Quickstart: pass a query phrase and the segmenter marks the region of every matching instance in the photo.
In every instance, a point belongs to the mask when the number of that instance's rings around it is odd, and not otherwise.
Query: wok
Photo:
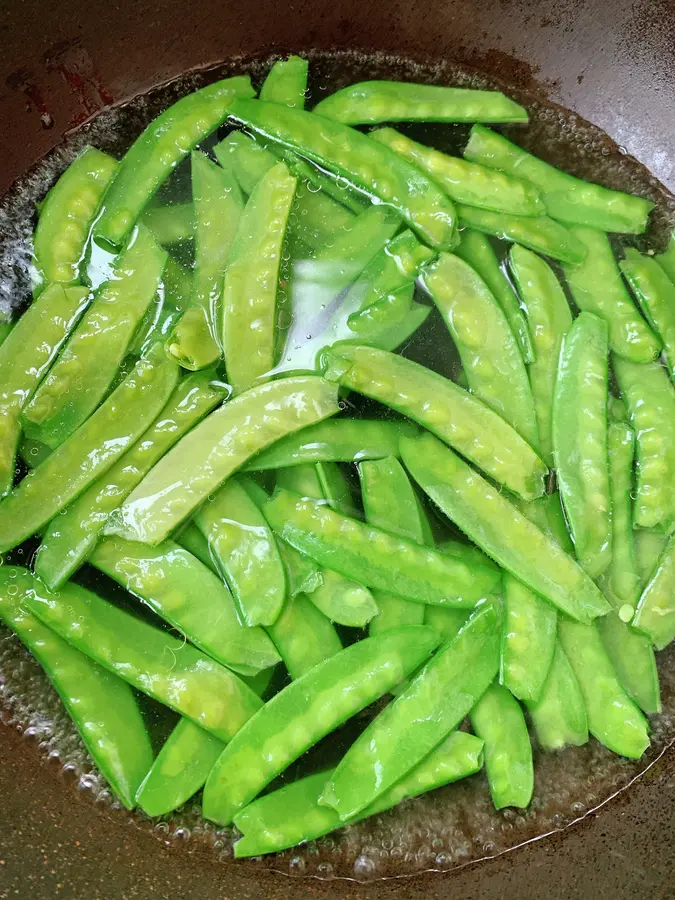
[[[421,63],[424,77],[442,82],[449,61],[463,63],[533,98],[556,102],[598,125],[669,188],[675,188],[675,4],[670,0],[569,0],[537,3],[533,0],[389,0],[318,0],[285,4],[263,0],[229,2],[150,0],[113,4],[55,0],[8,0],[0,14],[3,53],[0,63],[0,195],[72,129],[102,110],[186,72],[239,57],[264,59],[276,53],[344,50],[380,53],[383,68],[396,71],[396,56]],[[0,897],[133,898],[167,897],[250,900],[281,898],[496,897],[627,898],[673,896],[673,798],[675,759],[669,750],[628,790],[574,826],[496,858],[452,872],[362,884],[283,877],[266,869],[237,866],[190,842],[162,840],[131,822],[128,814],[94,804],[32,741],[26,741],[5,709],[0,718]],[[334,74],[347,58],[337,55],[330,64]],[[606,153],[619,155],[608,142]]]

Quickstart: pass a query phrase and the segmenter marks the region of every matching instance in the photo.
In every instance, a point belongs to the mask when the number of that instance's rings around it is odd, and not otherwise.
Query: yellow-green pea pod
[[[0,620],[20,638],[45,671],[72,719],[94,763],[125,807],[131,810],[135,805],[136,792],[153,758],[152,748],[145,724],[132,691],[126,683],[81,653],[47,627],[27,609],[26,594],[38,583],[27,570],[5,565],[0,570]]]
[[[2,322],[0,325],[0,347],[9,336],[14,326],[15,322]]]
[[[607,420],[608,394],[608,329],[604,320],[590,313],[581,312],[563,339],[554,393],[552,423],[553,452],[560,493],[574,544],[577,558],[592,578],[596,579],[606,571],[612,560],[612,532]]]
[[[6,496],[12,488],[15,470],[15,457],[21,430],[20,414],[30,399],[89,302],[90,296],[87,288],[76,286],[70,287],[54,284],[45,289],[18,321],[0,347],[0,498]]]
[[[666,250],[655,257],[658,263],[666,274],[667,274],[673,284],[675,284],[675,229],[671,234]]]
[[[494,681],[478,701],[471,712],[471,724],[477,736],[483,740],[486,775],[494,806],[498,810],[508,806],[523,808],[528,806],[532,797],[534,781],[532,749],[524,714],[518,702],[508,689]]]
[[[190,202],[167,205],[158,205],[147,208],[142,217],[142,221],[150,230],[158,242],[163,246],[171,246],[193,240],[195,236],[195,206]]]
[[[268,627],[267,631],[275,645],[292,679],[299,678],[315,666],[339,652],[343,649],[339,635],[328,617],[321,612],[302,592],[288,598],[280,615],[274,624]]]
[[[603,644],[621,684],[626,692],[646,714],[655,714],[661,712],[661,705],[657,664],[651,641],[647,636],[639,632],[621,618],[619,612],[613,611],[598,620],[598,628]]]
[[[129,374],[100,407],[75,433],[50,454],[40,466],[29,473],[0,505],[0,552],[6,552],[37,532],[59,512],[67,506],[95,480],[106,472],[151,423],[167,401],[178,381],[178,367],[167,358],[161,345],[155,345],[146,356],[140,359]]]
[[[637,605],[641,590],[641,579],[635,554],[633,523],[633,467],[635,443],[633,430],[624,422],[611,422],[608,431],[608,444],[610,475],[611,509],[611,544],[612,556],[607,575],[611,595],[617,599],[619,606],[628,605],[631,615]]]
[[[303,376],[271,382],[251,389],[213,412],[175,445],[151,470],[111,518],[104,533],[152,544],[161,542],[234,472],[245,464],[251,456],[288,434],[339,412],[336,387],[319,376]]]
[[[639,528],[633,530],[633,538],[636,562],[641,584],[641,591],[649,581],[657,566],[659,560],[668,541],[668,535],[660,530]]]
[[[624,250],[625,258],[619,266],[652,329],[659,337],[663,345],[663,355],[671,376],[675,378],[675,285],[655,259],[642,254],[634,248],[628,247]]]
[[[559,640],[556,643],[552,662],[541,695],[537,701],[525,701],[534,728],[538,744],[544,750],[555,751],[569,745],[581,746],[587,743],[589,739],[587,715],[583,697],[577,679]]]
[[[423,663],[438,645],[439,639],[435,632],[423,626],[406,626],[360,641],[320,663],[274,696],[227,746],[211,772],[204,789],[203,816],[222,825],[229,824],[237,813],[259,794],[261,790],[308,749],[351,717],[388,691]]]
[[[120,164],[106,197],[102,213],[94,228],[94,238],[116,246],[123,243],[149,200],[182,159],[201,141],[217,128],[225,119],[235,96],[251,97],[255,95],[248,75],[218,81],[180,99],[150,123],[126,153]]]
[[[508,499],[455,454],[429,433],[418,438],[401,440],[401,454],[404,464],[415,480],[425,492],[455,524],[502,567],[571,618],[586,622],[606,613],[610,607],[603,595],[583,569],[550,538],[525,517]]]
[[[660,557],[656,568],[641,595],[632,624],[634,628],[647,635],[658,650],[664,649],[675,637],[675,534],[669,539]]]
[[[277,103],[291,107],[303,108],[307,86],[308,70],[308,61],[298,56],[290,55],[287,59],[276,61],[270,70],[260,90],[260,100]]]
[[[523,701],[536,701],[541,695],[553,658],[556,641],[557,613],[554,607],[512,576],[508,575],[504,578],[504,617],[502,633],[501,672],[501,681],[516,698]]]

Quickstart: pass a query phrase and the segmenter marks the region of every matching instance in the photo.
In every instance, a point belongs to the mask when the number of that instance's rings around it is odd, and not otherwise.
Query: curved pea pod
[[[33,242],[36,267],[40,278],[45,282],[73,283],[79,279],[79,270],[92,221],[117,168],[117,160],[93,147],[86,147],[68,167],[47,194],[42,204]]]
[[[195,238],[195,208],[193,202],[168,204],[149,207],[144,213],[141,220],[153,234],[156,240],[163,246],[171,246],[188,242]]]
[[[524,361],[529,364],[535,360],[535,352],[532,338],[518,298],[487,236],[471,228],[465,228],[461,231],[459,244],[454,253],[469,264],[485,283],[500,306],[506,317],[519,346]]]
[[[382,403],[411,418],[444,440],[500,483],[526,499],[533,499],[544,493],[544,478],[548,470],[535,452],[512,427],[485,404],[449,380],[414,362],[384,351],[344,343],[333,347],[323,354],[324,376]]]
[[[568,263],[581,263],[586,255],[586,247],[573,230],[566,227],[548,216],[516,216],[473,207],[462,204],[457,207],[460,229],[470,228],[503,240],[519,244],[553,259]]]
[[[541,695],[553,658],[556,641],[557,615],[555,608],[515,578],[507,575],[504,580],[504,618],[502,634],[501,681],[515,697],[523,701],[536,701]]]
[[[654,204],[648,199],[613,190],[575,177],[554,167],[517,146],[501,135],[476,123],[472,129],[470,139],[464,151],[465,158],[526,180],[539,188],[549,216],[564,222],[592,227],[601,231],[623,233],[639,233],[645,231],[649,213]]]
[[[608,331],[606,323],[597,316],[582,312],[573,323],[563,341],[554,394],[552,425],[553,450],[560,492],[578,559],[592,578],[598,578],[610,565],[612,554],[612,528],[607,429],[608,383]]]
[[[83,316],[51,370],[23,412],[24,428],[27,435],[55,448],[70,436],[97,408],[104,399],[133,340],[136,330],[157,293],[167,255],[144,226],[139,226],[125,250],[116,261],[111,279],[106,283]]]
[[[370,137],[385,145],[412,164],[420,168],[443,188],[451,199],[459,203],[513,215],[536,216],[545,213],[545,208],[537,190],[534,186],[522,180],[464,159],[448,155],[435,149],[416,142],[392,128],[382,128],[371,132]]]
[[[209,569],[182,547],[169,540],[154,548],[117,538],[101,540],[91,556],[89,562],[144,602],[156,613],[184,634],[197,647],[218,662],[248,677],[277,663],[279,657],[269,639],[261,629],[240,624],[231,594],[227,588]]]
[[[627,605],[632,613],[637,605],[641,587],[641,580],[635,556],[632,507],[633,483],[634,433],[626,423],[611,422],[608,431],[608,444],[610,476],[611,510],[611,547],[612,557],[607,576],[611,594],[617,598],[619,605]]]
[[[422,663],[438,645],[438,636],[430,629],[420,626],[407,626],[356,643],[319,664],[275,695],[225,749],[210,774],[204,790],[203,816],[220,824],[229,824],[237,812],[258,795],[262,789],[310,747],[345,721],[388,691]]]
[[[495,677],[499,664],[499,628],[497,611],[490,603],[477,609],[453,641],[446,643],[412,680],[402,693],[379,714],[348,750],[323,790],[319,803],[334,808],[342,822],[350,821],[419,764],[467,715]],[[385,632],[376,640],[397,633],[398,629]]]
[[[291,107],[304,107],[308,73],[308,61],[298,56],[290,55],[288,59],[276,61],[270,70],[260,90],[260,100],[277,103]]]
[[[378,197],[380,201],[393,207],[424,240],[436,249],[451,249],[456,240],[455,233],[456,216],[453,205],[440,188],[423,173],[386,148],[362,134],[343,125],[301,110],[287,108],[273,104],[240,99],[231,104],[230,116],[270,139],[292,149],[335,174],[344,176],[357,187]]]
[[[356,83],[335,92],[315,106],[313,113],[350,125],[395,121],[475,122],[528,122],[527,110],[500,92],[381,80],[374,80]]]
[[[235,96],[253,97],[254,93],[249,76],[238,76],[216,82],[180,99],[150,123],[129,149],[122,160],[106,196],[103,211],[94,228],[94,238],[117,246],[123,243],[148,201],[181,160],[201,141],[217,128],[225,119]]]
[[[482,478],[454,453],[431,435],[426,434],[418,439],[401,439],[401,453],[405,466],[423,490],[458,527],[501,566],[526,585],[573,619],[586,622],[607,612],[610,607],[600,591],[581,567],[550,538],[529,521],[503,494]]]
[[[364,585],[417,602],[471,608],[499,582],[499,573],[487,567],[472,566],[408,540],[341,515],[326,506],[280,489],[265,508],[266,518],[276,533],[295,548],[315,559],[322,565]],[[392,569],[392,559],[397,561],[397,567]]]
[[[539,434],[539,447],[543,458],[549,466],[553,466],[552,418],[554,389],[563,338],[573,323],[568,301],[554,272],[544,260],[531,251],[514,244],[509,255],[510,264],[526,314],[528,327],[534,350],[534,358],[530,361],[528,369]]]
[[[648,363],[659,354],[660,342],[636,309],[621,276],[608,236],[601,232],[585,227],[578,226],[571,229],[572,233],[586,248],[586,258],[574,265],[564,265],[563,270],[575,304],[580,310],[596,314],[607,321],[609,327],[610,347],[618,356],[636,363]]]
[[[487,286],[472,268],[459,257],[449,254],[441,254],[438,261],[428,266],[423,275],[423,282],[442,316],[457,348],[471,391],[513,427],[530,446],[537,447],[539,438],[533,397],[526,369],[515,337],[503,312]]]
[[[613,611],[598,621],[598,628],[602,642],[620,683],[630,698],[647,714],[655,714],[661,712],[661,705],[656,658],[649,638],[635,630],[620,618],[620,614]]]
[[[639,365],[617,357],[613,357],[613,369],[628,409],[629,416],[636,438],[636,496],[633,512],[634,524],[642,528],[651,528],[661,524],[669,526],[675,515],[675,390],[664,368],[658,363]]]
[[[528,806],[532,797],[534,782],[532,749],[524,714],[518,702],[507,688],[495,682],[484,693],[471,712],[471,722],[476,735],[483,740],[486,775],[494,806],[498,810],[508,806],[523,808]]]
[[[674,285],[675,283],[675,229],[671,234],[666,250],[663,253],[656,255],[655,259]]]
[[[44,376],[90,299],[88,289],[79,286],[69,287],[53,284],[46,288],[18,321],[0,348],[0,498],[11,490],[14,476],[16,451],[21,431],[20,414]]]
[[[96,480],[51,522],[43,538],[34,565],[36,574],[53,590],[61,586],[86,559],[97,543],[110,514],[119,506],[157,461],[186,433],[223,399],[223,389],[214,379],[216,374],[212,369],[190,375],[179,382],[157,418],[150,427],[105,474]]]
[[[647,635],[658,650],[665,648],[675,637],[675,536],[671,536],[660,557],[656,568],[642,593],[632,624],[634,628]]]
[[[260,510],[237,478],[230,478],[201,508],[194,519],[197,526],[207,539],[210,552],[222,576],[231,589],[242,621],[248,626],[273,624],[279,615],[286,596],[286,584],[284,568],[274,537]]]
[[[580,686],[587,712],[589,730],[594,737],[615,753],[631,758],[640,758],[649,745],[648,723],[636,705],[625,692],[606,653],[596,626],[560,619],[559,624],[559,637]]]
[[[254,801],[235,817],[234,824],[245,836],[234,845],[235,859],[274,852],[315,839],[344,825],[333,809],[319,804],[319,797],[332,772],[320,772],[297,781]],[[479,771],[483,761],[483,742],[473,735],[457,731],[452,733],[415,768],[397,784],[381,795],[356,818],[361,820],[394,807],[405,800],[461,779]]]
[[[557,640],[551,665],[539,699],[535,701],[526,701],[526,705],[533,724],[539,746],[545,750],[558,750],[569,745],[581,746],[588,742],[589,738],[586,708],[579,684],[559,639]]]
[[[299,678],[315,666],[338,653],[343,649],[341,640],[331,621],[302,593],[288,598],[276,622],[267,628],[268,633],[275,645],[292,679]]]
[[[164,405],[175,387],[178,379],[178,367],[166,358],[161,345],[155,345],[147,356],[140,359],[131,372],[93,415],[37,468],[29,473],[0,505],[0,552],[5,552],[37,532],[59,512],[67,506],[95,480],[106,472],[150,424]]]
[[[72,582],[67,583],[58,593],[50,592],[36,581],[35,586],[28,593],[25,601],[30,611],[74,647],[139,690],[191,720],[223,741],[228,741],[262,705],[257,695],[233,672],[208,657],[183,639],[177,639]]]
[[[653,331],[660,337],[664,350],[663,355],[672,379],[675,375],[675,285],[654,258],[648,257],[631,247],[627,247],[624,252],[625,258],[619,266]]]
[[[668,541],[668,535],[660,531],[640,528],[633,531],[633,538],[636,562],[642,589],[646,586],[657,566],[659,560]]]
[[[26,594],[37,582],[27,570],[4,565],[0,573],[0,620],[16,633],[45,671],[72,719],[92,759],[124,806],[129,809],[134,808],[136,791],[153,759],[151,743],[141,714],[133,694],[127,684],[72,647],[35,617],[26,607]]]
[[[145,477],[120,508],[114,513],[106,527],[106,533],[153,544],[159,543],[199,506],[202,501],[253,455],[287,434],[339,412],[336,387],[318,376],[305,376],[276,381],[251,389],[212,413],[179,442]]]

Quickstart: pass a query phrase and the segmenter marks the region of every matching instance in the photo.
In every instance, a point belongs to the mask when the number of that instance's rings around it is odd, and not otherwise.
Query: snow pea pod
[[[401,121],[460,122],[528,122],[527,110],[501,92],[410,83],[396,81],[374,80],[354,84],[337,91],[316,105],[313,112],[348,125]]]
[[[11,490],[14,476],[16,451],[21,431],[20,414],[44,376],[85,308],[89,299],[88,289],[78,286],[68,287],[55,284],[46,288],[19,320],[0,348],[0,497],[4,497]]]
[[[104,194],[114,175],[118,165],[115,159],[93,147],[86,147],[68,167],[48,193],[43,201],[33,241],[35,262],[40,279],[44,282],[74,283],[78,280],[80,266],[92,222]]]
[[[530,361],[528,370],[538,426],[540,451],[543,459],[549,466],[553,465],[552,419],[554,389],[563,338],[572,324],[572,317],[566,297],[554,272],[544,260],[531,251],[518,245],[513,245],[509,255],[510,264],[526,314],[528,327],[534,350],[534,358]]]
[[[186,433],[223,399],[223,389],[215,380],[214,370],[204,370],[182,379],[175,388],[156,420],[112,467],[94,482],[72,503],[51,522],[43,538],[35,562],[35,572],[53,591],[61,586],[86,559],[96,545],[109,516],[124,500],[159,459]]]
[[[649,638],[635,630],[631,626],[621,619],[618,613],[613,611],[598,621],[598,628],[602,642],[620,683],[630,698],[647,714],[655,714],[661,712],[661,705],[656,658]]]
[[[658,564],[640,598],[636,612],[632,622],[633,627],[647,635],[658,650],[662,649],[669,645],[675,636],[675,535],[670,537],[659,559]]]
[[[18,454],[29,469],[34,469],[43,461],[48,457],[52,450],[45,445],[27,438],[23,438],[19,443]]]
[[[621,277],[608,236],[603,233],[586,227],[576,226],[571,229],[572,234],[587,248],[584,261],[569,261],[577,264],[564,266],[563,270],[575,303],[580,310],[596,314],[607,321],[610,332],[610,344],[612,351],[621,357],[636,363],[648,363],[658,355],[660,348],[659,341],[637,310]]]
[[[503,494],[482,478],[454,453],[431,435],[426,434],[418,438],[401,440],[401,456],[407,469],[429,497],[482,549],[515,577],[573,619],[588,621],[609,611],[609,604],[584,570],[550,538],[529,521]]]
[[[668,276],[673,284],[675,284],[675,229],[671,234],[666,250],[662,253],[655,256],[656,260],[663,270]]]
[[[339,514],[327,507],[280,489],[266,507],[265,516],[275,532],[292,546],[317,560],[320,564],[360,583],[416,602],[471,608],[499,582],[499,573],[487,567],[473,566],[413,542]],[[400,560],[396,569],[392,569],[392,559]]]
[[[153,468],[112,516],[106,528],[106,533],[154,544],[161,542],[176,527],[210,494],[253,455],[288,434],[339,412],[336,387],[318,376],[305,376],[276,381],[251,389],[212,413],[176,444]]]
[[[342,642],[330,619],[326,616],[302,592],[288,598],[280,615],[272,626],[267,627],[267,631],[275,645],[292,679],[297,679],[314,667],[342,650]]]
[[[579,684],[560,641],[556,640],[554,656],[539,700],[525,702],[533,724],[539,746],[545,750],[558,750],[569,745],[581,746],[588,742],[589,737],[586,708]]]
[[[527,373],[518,345],[504,313],[479,275],[463,260],[451,254],[441,254],[438,260],[426,268],[422,277],[424,284],[442,316],[457,348],[471,392],[502,417],[532,447],[538,447],[539,438],[533,398]]]
[[[524,808],[528,806],[532,796],[534,784],[532,749],[524,714],[518,702],[506,688],[494,681],[478,701],[471,713],[471,722],[476,735],[484,741],[485,766],[490,792],[496,810],[509,806]]]
[[[477,609],[453,641],[446,643],[412,680],[402,693],[379,714],[348,750],[323,790],[319,802],[335,809],[342,821],[351,820],[420,763],[462,721],[485,691],[497,673],[499,662],[499,628],[497,611],[490,603]],[[385,632],[374,640],[398,633],[399,629]]]
[[[28,436],[55,448],[69,437],[98,407],[108,392],[139,325],[157,292],[167,255],[142,224],[134,233],[128,245],[115,263],[112,277],[100,291],[81,319],[53,367],[23,412],[25,432]]]
[[[105,199],[103,211],[94,228],[94,238],[118,246],[123,243],[148,201],[181,160],[202,140],[217,128],[225,119],[233,99],[238,96],[253,97],[254,93],[249,76],[238,76],[216,82],[180,99],[150,123],[129,149],[121,162]]]
[[[623,233],[639,233],[645,231],[649,213],[655,204],[648,199],[613,190],[575,177],[554,167],[517,146],[501,135],[477,123],[472,129],[470,139],[464,151],[465,158],[526,180],[537,186],[540,190],[548,215],[563,222],[591,227],[599,231]]]
[[[298,56],[290,55],[287,60],[277,60],[270,70],[260,90],[260,100],[300,108],[304,107],[308,73],[308,61]]]
[[[98,477],[104,474],[149,425],[163,407],[176,385],[178,378],[178,367],[165,357],[162,345],[155,345],[146,357],[141,358],[131,372],[92,416],[36,469],[30,472],[0,505],[0,552],[5,552],[37,532],[81,493]]]
[[[195,205],[189,202],[168,205],[154,206],[146,209],[141,220],[153,234],[156,240],[163,246],[170,246],[187,242],[195,238]]]
[[[565,518],[559,493],[557,491],[529,502],[524,502],[514,499],[515,505],[537,528],[554,541],[567,553],[573,554],[574,549]]]
[[[225,278],[223,301],[222,337],[229,382],[237,394],[245,390],[274,367],[275,309],[282,244],[297,182],[281,161],[267,172],[254,188],[242,215],[232,249],[232,254]]]
[[[586,255],[586,248],[583,243],[572,230],[567,228],[548,216],[517,216],[476,208],[462,204],[457,207],[460,230],[467,227],[501,239],[522,245],[551,258],[569,263],[581,263]]]
[[[169,252],[162,277],[162,284],[167,304],[179,311],[185,311],[189,308],[193,287],[193,276],[192,271],[181,264]]]
[[[611,505],[607,434],[608,378],[608,329],[604,320],[592,314],[582,312],[572,324],[563,341],[555,387],[552,421],[553,450],[559,487],[577,558],[592,578],[598,578],[610,565],[612,553]]]
[[[654,258],[643,255],[634,248],[628,247],[624,249],[625,259],[620,262],[619,266],[653,331],[659,336],[663,345],[663,356],[672,378],[675,378],[675,285]]]
[[[322,208],[327,211],[333,207],[324,201],[330,197],[355,214],[361,214],[369,202],[367,197],[349,185],[345,184],[326,173],[319,167],[309,162],[294,151],[275,145],[272,149],[275,155],[286,162],[290,170],[302,180],[303,188],[303,193],[317,193],[317,189],[328,197],[321,197],[321,203],[317,204],[310,203],[309,199],[302,201],[301,208],[308,208],[307,215],[313,218],[313,213],[318,214]],[[303,223],[299,227],[304,231],[308,223]],[[310,245],[315,249],[314,244],[310,241]]]
[[[650,579],[668,541],[668,535],[657,530],[640,528],[634,530],[633,537],[637,567],[641,581],[641,588],[644,588]]]
[[[204,790],[203,813],[204,817],[223,825],[230,823],[237,812],[258,795],[263,788],[315,743],[389,690],[420,665],[438,645],[438,636],[430,629],[420,626],[407,626],[358,642],[324,661],[290,684],[268,702],[226,747],[210,774]]]
[[[414,165],[420,168],[443,188],[451,199],[459,203],[513,215],[536,216],[546,212],[536,187],[522,180],[461,158],[450,156],[435,149],[416,142],[392,128],[383,128],[370,132],[370,137],[380,142]]]
[[[511,426],[478,399],[442,376],[414,362],[384,351],[345,343],[336,345],[323,354],[324,376],[378,401],[411,418],[437,435],[499,482],[526,499],[534,499],[543,493],[546,468],[535,452]]]
[[[329,807],[319,805],[319,797],[332,772],[320,772],[285,786],[274,792],[256,800],[235,816],[234,824],[245,836],[234,846],[235,859],[279,851],[317,838],[343,826],[338,814]],[[405,800],[466,777],[480,770],[483,759],[483,743],[476,736],[455,730],[402,780],[380,796],[352,821],[358,821],[391,808]]]
[[[207,540],[200,530],[196,526],[193,521],[189,521],[186,527],[181,528],[175,536],[175,541],[187,550],[215,574],[219,574],[211,555]]]
[[[455,234],[456,215],[452,202],[426,175],[388,149],[362,134],[339,123],[299,110],[262,102],[238,99],[230,107],[230,116],[270,139],[291,148],[336,174],[341,175],[395,209],[426,243],[437,249],[451,249],[456,241]]]
[[[28,571],[17,567],[3,566],[0,572],[0,620],[16,633],[44,669],[74,722],[90,756],[124,806],[129,809],[134,808],[136,790],[152,761],[152,749],[145,725],[132,691],[125,682],[107,671],[72,647],[27,610],[25,599],[28,591],[38,584]]]
[[[559,622],[559,635],[563,648],[578,681],[587,711],[589,730],[594,737],[615,753],[631,758],[640,758],[649,745],[648,723],[636,705],[627,695],[620,683],[605,650],[596,626],[566,620],[561,618]]]
[[[607,573],[609,586],[613,596],[617,598],[619,605],[627,605],[632,613],[635,609],[640,595],[641,581],[635,556],[633,527],[632,529],[634,436],[632,429],[626,423],[614,422],[609,424],[608,437],[608,444],[610,475],[611,509],[611,563]]]
[[[541,695],[553,659],[556,641],[557,615],[555,608],[515,578],[508,575],[504,577],[504,619],[502,633],[501,668],[501,681],[515,697],[523,701],[536,701]]]

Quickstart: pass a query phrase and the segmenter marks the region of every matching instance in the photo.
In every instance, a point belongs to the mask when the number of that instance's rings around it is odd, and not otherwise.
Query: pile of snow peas
[[[346,86],[306,111],[308,63],[294,56],[274,64],[257,96],[248,75],[221,80],[181,99],[148,125],[121,160],[87,146],[40,202],[34,236],[34,292],[26,313],[0,330],[0,620],[24,642],[58,690],[95,764],[125,807],[164,817],[202,790],[204,817],[242,832],[234,852],[238,858],[280,851],[391,808],[406,799],[484,770],[495,808],[527,807],[533,795],[533,745],[550,752],[596,740],[623,757],[639,758],[650,745],[648,716],[661,711],[656,656],[675,635],[675,236],[664,253],[641,252],[629,243],[647,227],[652,201],[581,180],[538,159],[488,125],[528,122],[527,110],[500,92],[378,81]],[[283,773],[319,741],[382,697],[363,732],[335,764],[288,783]],[[462,366],[454,381],[405,355],[405,347],[433,310]],[[462,158],[419,144],[391,122],[471,123]],[[139,691],[174,711],[177,723],[155,757],[137,699]],[[163,204],[176,167],[190,165],[191,197]],[[89,587],[108,578],[127,590],[125,605]],[[30,569],[17,565],[16,547],[36,541]]]

